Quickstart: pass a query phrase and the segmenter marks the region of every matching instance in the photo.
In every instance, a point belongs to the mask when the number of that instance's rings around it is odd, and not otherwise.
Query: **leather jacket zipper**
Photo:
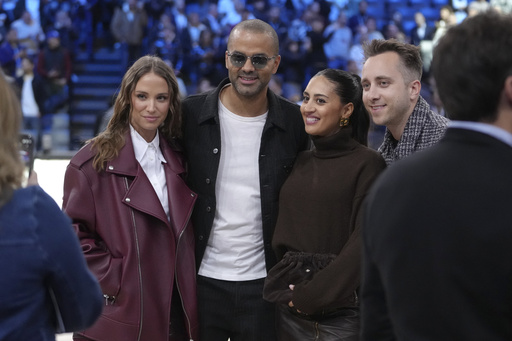
[[[105,304],[106,306],[110,304],[111,305],[113,305],[114,304],[116,300],[116,296],[112,296],[107,294],[103,294],[103,296],[105,300]]]
[[[130,207],[135,240],[137,256],[137,260],[139,280],[140,290],[140,300],[141,304],[140,309],[140,314],[139,333],[137,339],[139,341],[141,340],[141,337],[144,317],[143,308],[144,304],[143,289],[142,273],[141,266],[141,261],[139,243],[134,213],[132,208]],[[129,187],[127,178],[124,177],[126,189],[128,192]]]
[[[176,283],[179,295],[180,295],[182,307],[187,323],[187,326],[189,331],[190,341],[193,341],[192,337],[191,324],[190,319],[184,306],[184,305],[180,288],[178,278],[178,272],[176,272]],[[183,234],[187,228],[188,227],[191,216],[192,210],[189,210],[188,216],[186,222],[185,227],[179,235],[176,250],[175,269],[177,269],[177,264],[180,244]],[[195,275],[195,270],[194,272],[194,277]]]

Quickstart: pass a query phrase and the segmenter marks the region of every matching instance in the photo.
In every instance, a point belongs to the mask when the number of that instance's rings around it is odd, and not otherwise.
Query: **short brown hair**
[[[401,72],[406,83],[410,83],[414,80],[421,80],[422,77],[423,65],[420,52],[420,48],[414,45],[400,42],[395,39],[384,40],[380,39],[375,39],[364,44],[363,46],[365,61],[369,58],[375,56],[388,52],[393,52],[397,53],[403,66],[399,71]]]
[[[500,14],[495,11],[489,11],[466,19],[459,24],[451,28],[447,32],[440,40],[434,51],[431,70],[434,76],[441,100],[449,118],[455,120],[482,122],[492,123],[497,119],[500,100],[506,79],[512,76],[512,14]]]

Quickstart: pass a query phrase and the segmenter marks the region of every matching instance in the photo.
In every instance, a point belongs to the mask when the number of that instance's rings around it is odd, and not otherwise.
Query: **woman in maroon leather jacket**
[[[184,183],[185,170],[181,156],[174,142],[180,131],[178,86],[173,70],[158,57],[146,56],[136,61],[123,78],[119,94],[114,105],[114,114],[105,131],[93,139],[73,157],[67,169],[64,184],[63,210],[71,217],[89,267],[99,280],[104,296],[103,314],[92,327],[74,335],[75,340],[129,341],[133,340],[170,341],[197,340],[197,321],[194,250],[194,240],[190,217],[196,196]]]

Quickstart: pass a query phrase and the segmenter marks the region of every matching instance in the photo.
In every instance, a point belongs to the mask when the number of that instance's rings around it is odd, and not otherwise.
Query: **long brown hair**
[[[94,168],[99,171],[105,168],[105,162],[115,158],[125,143],[124,137],[130,125],[131,101],[131,96],[140,78],[145,75],[152,72],[166,80],[169,89],[170,101],[170,105],[169,112],[163,124],[159,129],[159,133],[169,142],[176,138],[181,136],[181,119],[180,114],[181,104],[179,96],[179,89],[176,77],[172,68],[165,63],[160,57],[147,55],[137,60],[128,70],[122,80],[119,93],[115,101],[113,115],[109,122],[105,131],[89,141],[96,152],[93,163]]]
[[[21,110],[19,100],[12,88],[5,78],[4,74],[0,71],[0,206],[6,203],[9,199],[14,189],[21,187],[23,172],[23,164],[20,156],[19,145],[19,131],[21,123]]]

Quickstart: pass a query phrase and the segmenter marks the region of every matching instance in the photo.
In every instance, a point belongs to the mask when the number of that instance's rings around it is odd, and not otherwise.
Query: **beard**
[[[266,90],[266,84],[262,83],[260,78],[258,77],[256,83],[249,85],[241,84],[239,77],[255,77],[255,73],[248,74],[245,73],[241,74],[234,74],[230,75],[230,79],[233,86],[236,92],[241,96],[248,98],[252,98],[256,97]]]

